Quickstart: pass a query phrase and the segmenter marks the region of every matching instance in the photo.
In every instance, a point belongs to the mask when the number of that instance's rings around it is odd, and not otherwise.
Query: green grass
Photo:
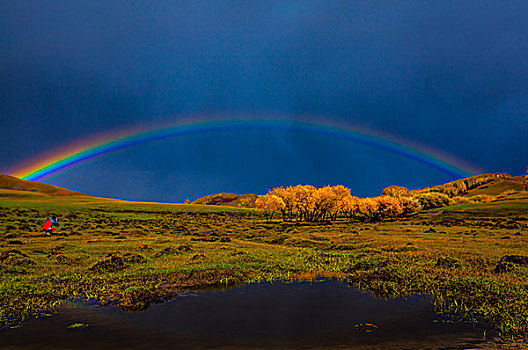
[[[88,324],[78,323],[74,323],[69,326],[68,325],[68,329],[83,329],[88,327]]]
[[[267,222],[257,213],[251,210],[213,206],[136,203],[87,197],[4,197],[0,199],[0,319],[3,326],[13,326],[60,306],[64,300],[94,298],[106,303],[119,302],[125,310],[141,310],[160,297],[175,295],[180,290],[235,285],[251,281],[285,279],[320,274],[338,276],[363,289],[383,298],[419,293],[432,295],[438,311],[460,318],[491,322],[493,329],[506,337],[528,337],[528,266],[511,264],[505,272],[495,272],[495,268],[504,255],[528,255],[528,202],[513,195],[511,203],[506,199],[496,203],[461,205],[446,208],[448,213],[440,215],[434,210],[396,221],[376,223],[350,223],[340,220],[328,225],[276,221]],[[57,236],[45,236],[40,230],[44,220],[55,213],[61,222]],[[194,234],[213,231],[216,236]]]

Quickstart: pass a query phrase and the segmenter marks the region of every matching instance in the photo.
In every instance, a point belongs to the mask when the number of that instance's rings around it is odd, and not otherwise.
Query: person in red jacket
[[[57,228],[52,226],[56,225],[57,227],[59,224],[57,219],[53,216],[47,220],[43,226],[43,230],[49,235],[51,235],[56,229]]]

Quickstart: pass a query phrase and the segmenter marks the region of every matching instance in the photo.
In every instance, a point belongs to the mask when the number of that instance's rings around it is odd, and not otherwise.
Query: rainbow
[[[344,139],[391,152],[430,166],[457,178],[475,175],[481,171],[464,164],[453,158],[428,149],[422,146],[411,145],[408,141],[400,140],[369,130],[312,121],[284,120],[260,120],[193,121],[148,128],[142,127],[123,130],[84,139],[72,144],[69,144],[41,157],[39,161],[32,161],[16,165],[8,173],[26,180],[41,180],[60,173],[67,169],[101,156],[139,144],[190,134],[231,130],[288,130],[320,134]]]

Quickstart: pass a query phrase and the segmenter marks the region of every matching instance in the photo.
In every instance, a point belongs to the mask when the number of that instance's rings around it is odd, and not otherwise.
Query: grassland
[[[395,221],[374,223],[350,223],[343,220],[321,223],[284,222],[279,220],[269,222],[252,210],[210,206],[137,203],[80,196],[56,197],[0,190],[0,321],[4,327],[21,325],[28,317],[38,317],[69,299],[96,298],[102,302],[115,304],[127,310],[142,310],[153,302],[163,301],[184,289],[223,285],[227,286],[258,280],[284,279],[321,274],[340,276],[357,286],[380,297],[392,297],[418,293],[434,295],[437,310],[452,317],[484,322],[504,339],[527,339],[528,333],[528,261],[523,260],[528,254],[528,192],[517,192],[502,196],[492,203],[464,204],[425,212]],[[40,229],[45,219],[54,213],[61,222],[57,236],[46,236]]]

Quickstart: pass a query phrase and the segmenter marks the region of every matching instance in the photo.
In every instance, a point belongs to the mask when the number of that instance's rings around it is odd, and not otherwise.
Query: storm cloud
[[[90,135],[127,126],[207,115],[211,119],[279,117],[283,119],[304,119],[313,116],[335,122],[368,127],[451,154],[484,170],[522,174],[528,164],[528,21],[528,3],[519,1],[333,1],[152,1],[1,1],[0,8],[0,106],[2,149],[0,169],[6,169],[22,160]],[[359,184],[358,192],[367,194],[395,180],[414,188],[450,179],[425,171],[419,176],[406,173],[407,163],[382,158],[395,176],[381,175],[378,151],[363,150],[362,161],[343,167],[343,178],[320,172],[318,165],[339,164],[342,154],[331,155],[334,144],[318,145],[327,151],[319,153],[307,135],[260,135],[240,136],[237,144],[229,145],[224,135],[208,135],[208,140],[218,137],[235,159],[250,159],[256,155],[231,148],[246,148],[251,141],[278,154],[292,154],[291,159],[302,160],[302,176],[286,166],[284,173],[296,174],[306,182],[331,182],[349,179],[347,185]],[[255,180],[242,179],[252,173],[236,161],[218,182],[201,167],[189,163],[183,171],[181,158],[202,159],[211,149],[196,140],[187,140],[192,147],[173,151],[175,167],[165,170],[178,182],[193,177],[194,191],[177,190],[163,200],[174,200],[226,190],[254,192],[265,190],[266,177],[264,167],[253,162]],[[87,174],[122,171],[138,181],[129,180],[128,188],[145,188],[151,176],[159,176],[169,155],[152,153],[152,145],[123,152],[120,170],[102,160],[84,168]],[[125,190],[111,192],[116,186],[110,181],[84,189],[103,195],[124,197]],[[72,187],[86,186],[80,174],[58,176],[49,182]],[[165,194],[162,188],[149,187],[150,197],[144,192],[126,198],[155,199]],[[358,166],[363,174],[371,174],[372,181],[359,181]],[[353,145],[342,145],[343,151],[358,155]],[[293,182],[291,175],[268,183]],[[177,146],[178,141],[168,140],[164,148]]]

